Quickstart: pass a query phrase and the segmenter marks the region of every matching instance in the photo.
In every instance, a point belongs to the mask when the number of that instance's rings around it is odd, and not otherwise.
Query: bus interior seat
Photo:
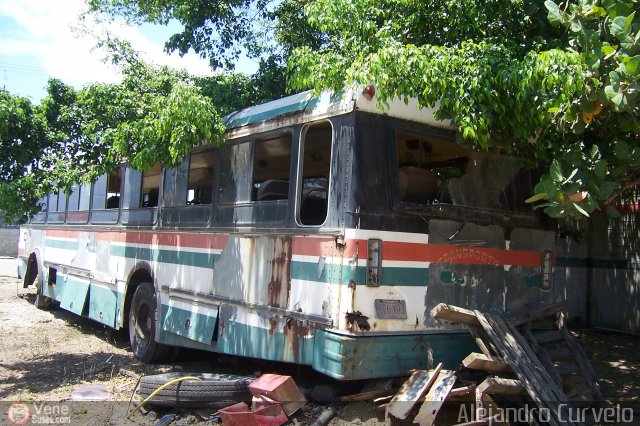
[[[438,186],[438,177],[436,173],[430,170],[412,166],[404,166],[399,169],[399,177],[400,197],[401,201],[418,202],[431,202],[435,196]]]
[[[159,188],[151,188],[147,194],[147,200],[143,203],[143,207],[154,207],[158,206],[159,194]]]
[[[313,189],[303,194],[300,210],[300,220],[305,225],[321,225],[325,221],[327,214],[328,202],[326,189]]]
[[[283,200],[288,198],[289,182],[285,180],[273,179],[269,179],[262,182],[257,192],[256,199],[257,201],[278,200]]]
[[[116,209],[120,207],[120,196],[115,195],[109,197],[106,202],[106,209]]]

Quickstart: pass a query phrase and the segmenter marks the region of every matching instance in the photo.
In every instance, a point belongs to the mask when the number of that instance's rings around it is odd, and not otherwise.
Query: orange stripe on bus
[[[522,251],[488,248],[412,243],[404,243],[388,241],[383,243],[383,260],[464,264],[509,265],[540,267],[542,260],[542,253],[535,251]]]

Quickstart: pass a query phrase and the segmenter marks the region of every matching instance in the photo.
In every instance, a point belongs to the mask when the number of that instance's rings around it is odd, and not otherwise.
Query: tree
[[[157,162],[170,166],[177,164],[193,147],[205,142],[221,142],[224,129],[222,118],[209,98],[203,95],[199,86],[184,72],[148,64],[140,60],[134,50],[126,43],[112,39],[105,42],[111,50],[113,62],[120,65],[124,80],[118,84],[94,83],[77,91],[57,80],[50,80],[47,95],[39,106],[32,105],[27,99],[12,96],[5,91],[0,92],[0,177],[0,211],[4,211],[5,221],[20,222],[37,211],[37,200],[46,194],[61,189],[69,193],[73,184],[77,182],[88,183],[105,173],[112,171],[124,162],[139,170],[147,169]]]
[[[305,6],[309,21],[330,37],[331,42],[322,50],[305,47],[296,49],[288,63],[296,87],[314,86],[316,90],[376,83],[379,103],[383,105],[391,98],[417,97],[421,106],[437,108],[437,116],[452,118],[467,141],[479,149],[500,149],[546,165],[550,169],[535,189],[537,194],[530,202],[545,200],[541,205],[550,216],[586,216],[598,207],[606,207],[640,181],[640,137],[638,95],[640,21],[634,11],[638,0],[579,0],[541,3],[527,0],[454,1],[362,0],[354,1],[320,0]]]

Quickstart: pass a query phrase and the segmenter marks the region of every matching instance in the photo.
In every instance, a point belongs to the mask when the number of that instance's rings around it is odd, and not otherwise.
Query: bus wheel
[[[43,277],[43,267],[40,258],[39,253],[36,252],[31,254],[28,261],[28,264],[24,279],[24,286],[25,288],[31,285],[36,286],[36,297],[33,304],[39,309],[47,309],[51,307],[53,301],[50,297],[43,295],[43,286],[45,285]]]
[[[153,284],[148,282],[144,282],[137,287],[134,293],[129,314],[129,338],[131,347],[135,357],[146,363],[151,363],[163,360],[166,356],[167,352],[167,347],[156,342],[157,302]]]

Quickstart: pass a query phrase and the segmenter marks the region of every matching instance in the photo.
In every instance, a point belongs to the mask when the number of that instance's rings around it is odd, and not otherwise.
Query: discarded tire
[[[240,402],[250,402],[252,396],[247,386],[255,379],[249,377],[220,374],[194,373],[180,373],[169,373],[156,375],[144,376],[140,379],[138,393],[144,400],[161,386],[172,380],[182,377],[191,376],[199,377],[203,381],[184,381],[170,386],[157,393],[146,405],[151,405],[165,407],[197,407],[222,408]]]

